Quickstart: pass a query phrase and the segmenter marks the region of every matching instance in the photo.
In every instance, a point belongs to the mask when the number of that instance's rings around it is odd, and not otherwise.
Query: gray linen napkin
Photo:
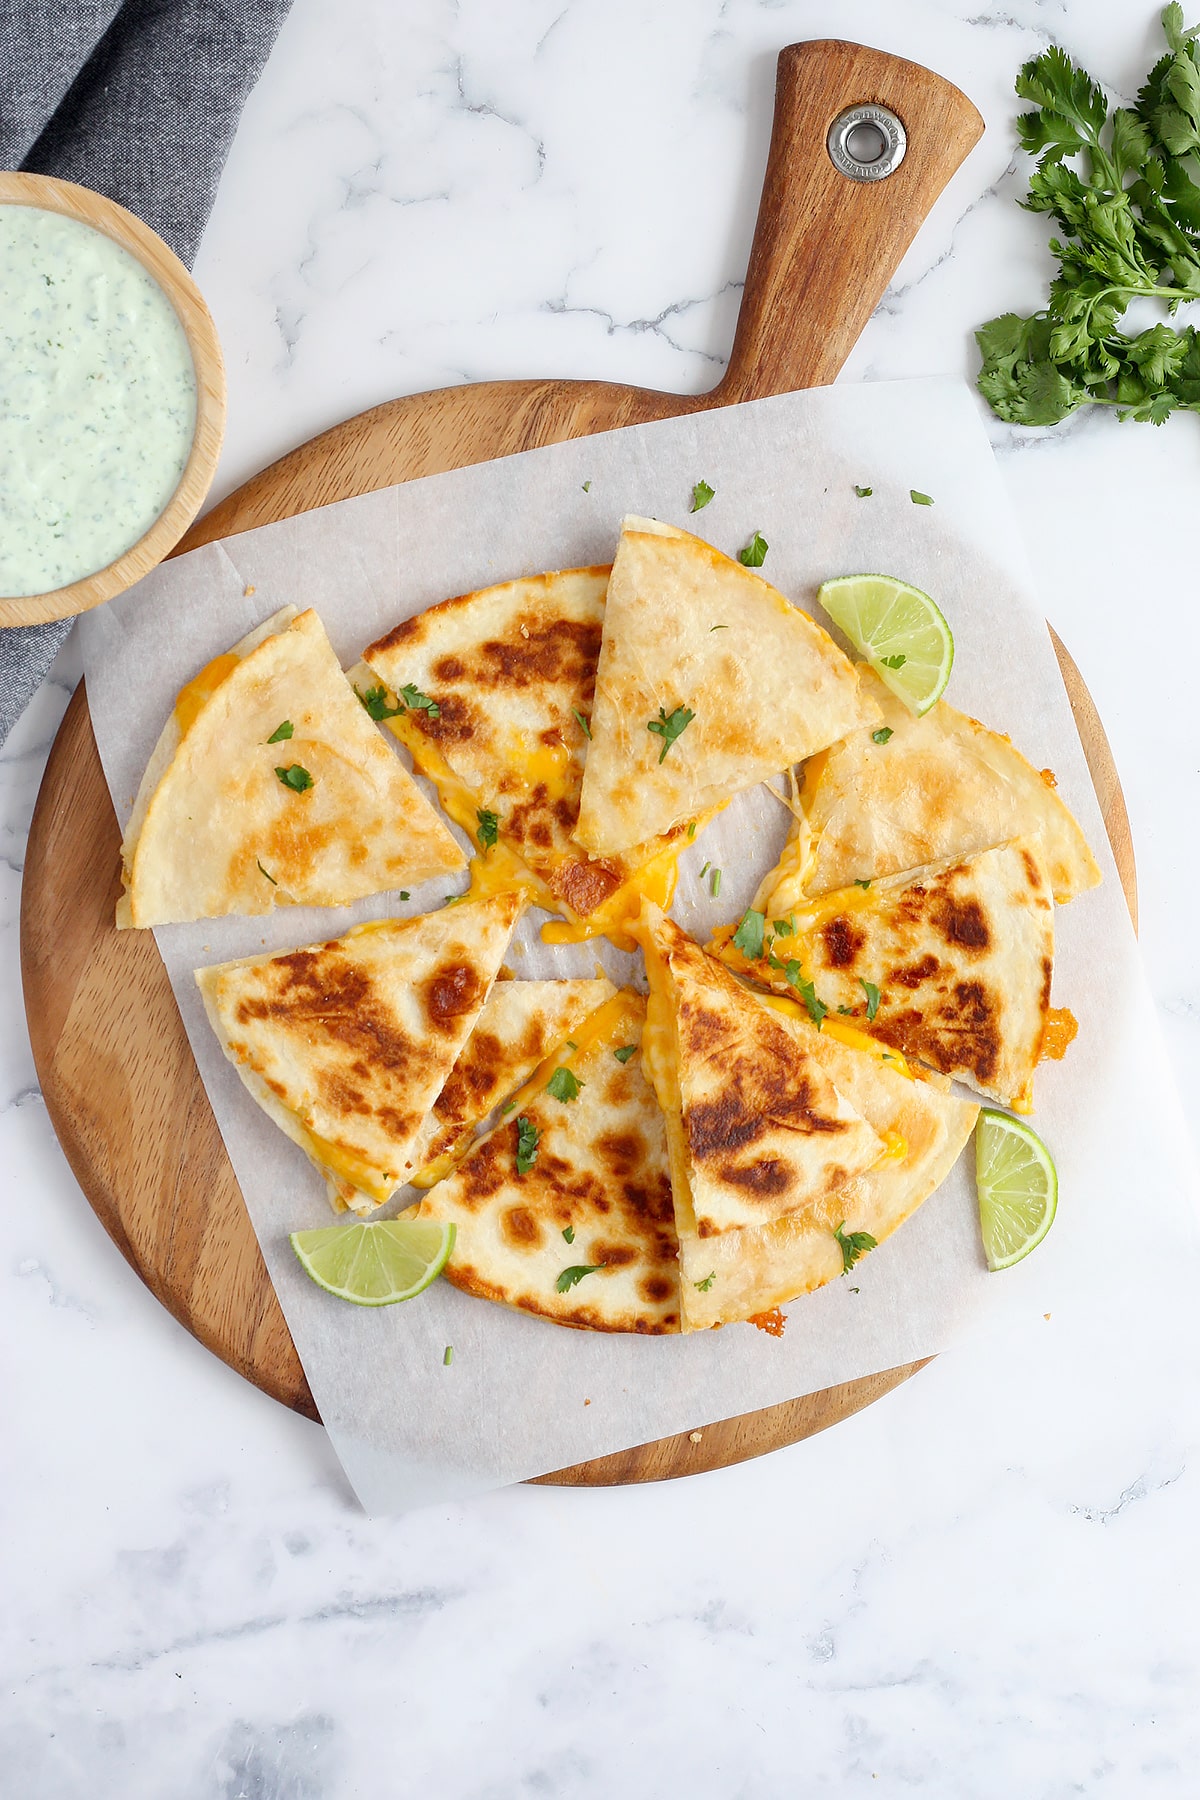
[[[66,0],[17,0],[15,5],[0,3],[0,167],[59,176],[95,189],[127,207],[155,229],[191,266],[241,110],[260,73],[292,0]],[[73,621],[0,630],[0,746],[47,671]]]

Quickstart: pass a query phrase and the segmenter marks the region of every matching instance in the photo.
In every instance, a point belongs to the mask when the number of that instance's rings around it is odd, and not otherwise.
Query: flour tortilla
[[[806,1050],[894,1152],[815,1205],[762,1226],[702,1239],[687,1230],[680,1230],[680,1264],[684,1330],[698,1330],[762,1315],[843,1275],[843,1255],[835,1233],[867,1232],[881,1245],[945,1180],[969,1138],[980,1109],[952,1095],[944,1078],[908,1079],[878,1059],[837,1042],[797,1018],[786,1021]]]
[[[456,1243],[444,1274],[462,1290],[574,1328],[656,1335],[680,1330],[677,1252],[663,1120],[636,1049],[641,1040],[646,1002],[625,989],[595,1015],[590,1036],[561,1060],[583,1083],[576,1098],[564,1102],[544,1090],[521,1097],[513,1114],[493,1129],[451,1175],[431,1189],[412,1216],[456,1224]],[[520,1118],[539,1134],[536,1162],[523,1175],[516,1169]],[[560,1293],[556,1284],[566,1269],[603,1265]],[[635,1053],[622,1063],[614,1051],[632,1047]]]
[[[438,783],[444,803],[474,840],[480,809],[495,814],[500,843],[512,850],[541,885],[538,902],[577,920],[591,918],[654,858],[672,859],[688,840],[686,821],[664,837],[630,847],[620,856],[592,857],[574,839],[592,708],[609,570],[603,565],[523,577],[440,603],[401,624],[364,652],[364,665],[394,698],[407,685],[436,704],[436,716],[427,706],[407,709],[388,722],[423,771]]]
[[[414,1172],[420,1130],[477,1021],[503,958],[522,901],[509,893],[408,920],[383,920],[354,928],[343,937],[280,955],[250,958],[195,971],[209,1018],[223,1048],[254,1098],[324,1173],[345,1185],[352,1210],[365,1213],[386,1200]]]
[[[646,952],[651,991],[648,1065],[667,1120],[677,1220],[681,1238],[686,1230],[704,1239],[764,1223],[801,1208],[810,1210],[879,1160],[886,1148],[880,1137],[838,1089],[787,1026],[657,909],[646,905],[637,930]]]
[[[1055,900],[1064,904],[1101,881],[1100,871],[1075,819],[1055,790],[1052,771],[1036,771],[1006,738],[942,702],[918,719],[865,668],[860,678],[891,734],[884,744],[875,744],[871,728],[855,730],[807,766],[799,801],[805,822],[794,831],[778,866],[763,882],[756,905],[774,915],[788,913],[805,898],[951,858],[963,858],[1033,832],[1041,837],[1043,860]]]
[[[185,689],[179,703],[195,713],[181,728],[179,709],[169,719],[144,777],[122,848],[125,893],[118,907],[117,925],[149,926],[236,913],[261,915],[284,903],[337,905],[462,869],[465,859],[453,838],[353,694],[315,611],[285,610],[241,642]],[[283,783],[275,770],[295,766],[312,776],[311,786],[299,793]],[[290,722],[292,733],[270,744],[271,735]]]
[[[570,1037],[571,1031],[617,992],[609,980],[603,978],[569,980],[497,980],[474,1029],[417,1137],[413,1150],[418,1166],[413,1179],[418,1186],[428,1186],[447,1170],[437,1166],[468,1148],[473,1130],[529,1077],[548,1054]]]
[[[652,520],[626,518],[610,580],[576,837],[591,851],[608,856],[671,829],[831,743],[879,715],[861,691],[855,669],[828,634],[757,574],[681,529]],[[670,746],[647,726],[682,707],[695,716]]]
[[[1028,1110],[1049,1012],[1054,946],[1053,906],[1038,837],[1031,837],[968,858],[830,893],[794,911],[795,932],[773,940],[773,956],[785,968],[773,970],[765,959],[746,966],[730,946],[724,959],[787,995],[786,960],[795,960],[822,1003],[880,1041],[1006,1105]]]

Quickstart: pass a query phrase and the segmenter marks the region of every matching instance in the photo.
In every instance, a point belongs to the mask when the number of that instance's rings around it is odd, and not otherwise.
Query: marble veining
[[[889,1397],[820,1439],[717,1475],[637,1490],[518,1489],[388,1523],[358,1514],[320,1428],[277,1408],[188,1338],[135,1278],[79,1195],[39,1097],[21,1004],[17,923],[25,842],[43,762],[79,672],[72,644],[0,754],[0,1414],[0,1794],[39,1800],[361,1800],[422,1790],[450,1799],[789,1796],[1184,1800],[1196,1792],[1200,1709],[1195,1271],[1181,1246],[1143,1241],[1132,1195],[1128,1282],[972,1339]],[[474,0],[354,0],[339,9],[298,0],[237,138],[196,268],[221,330],[230,377],[230,425],[218,493],[329,423],[390,396],[460,380],[561,373],[696,391],[718,379],[731,340],[769,134],[773,53],[789,40],[854,37],[938,67],[981,106],[989,132],[939,201],[849,361],[846,380],[974,370],[973,328],[1000,310],[1034,305],[1047,275],[1044,224],[1016,207],[1025,172],[1012,147],[1014,69],[1047,42],[1063,42],[1120,96],[1132,95],[1156,50],[1155,8],[1101,0],[902,0],[522,1],[502,9]],[[989,424],[1052,618],[1092,685],[1121,770],[1137,847],[1144,958],[1189,1118],[1200,1100],[1200,957],[1193,926],[1200,774],[1193,695],[1200,622],[1193,600],[1200,431],[1184,417],[1157,432],[1083,414],[1050,435]]]

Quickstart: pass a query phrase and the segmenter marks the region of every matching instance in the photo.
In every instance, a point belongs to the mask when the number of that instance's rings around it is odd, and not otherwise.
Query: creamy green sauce
[[[0,596],[15,597],[51,591],[106,567],[147,532],[172,496],[189,456],[195,429],[197,384],[187,339],[168,297],[138,261],[106,235],[62,214],[24,206],[0,204]]]

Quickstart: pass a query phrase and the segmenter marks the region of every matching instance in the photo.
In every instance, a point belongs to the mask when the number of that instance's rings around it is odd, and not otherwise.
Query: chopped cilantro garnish
[[[524,1175],[532,1168],[537,1159],[540,1134],[528,1118],[522,1114],[517,1121],[517,1140],[516,1165],[518,1174]]]
[[[871,887],[871,878],[855,878],[855,885],[865,891]]]
[[[572,1071],[564,1066],[559,1066],[554,1071],[546,1085],[546,1092],[559,1101],[566,1103],[576,1099],[583,1085]]]
[[[901,653],[887,657],[880,658],[881,665],[890,669],[897,670],[904,666],[907,660],[905,654]]]
[[[714,1284],[716,1277],[716,1272],[712,1271],[704,1280],[694,1282],[693,1285],[701,1292],[708,1292]]]
[[[400,890],[399,895],[400,902],[408,901],[410,897],[410,892],[407,890]]]
[[[287,767],[276,766],[275,773],[284,786],[297,793],[302,793],[313,786],[313,779],[310,773],[298,763]]]
[[[565,1242],[569,1245],[574,1242],[575,1234],[573,1225],[568,1225],[562,1232],[562,1236]]]
[[[269,745],[282,741],[290,740],[293,736],[294,728],[291,720],[283,720],[265,742]]]
[[[869,486],[862,486],[855,484],[854,491],[859,498],[871,497],[873,493],[873,488]]]
[[[711,862],[707,859],[699,872],[699,879],[703,879],[711,867]]]
[[[720,893],[722,880],[722,871],[719,867],[713,870],[711,878],[711,894],[714,899],[718,897]]]
[[[498,815],[494,812],[477,808],[477,819],[478,823],[477,838],[480,845],[485,852],[498,842]]]
[[[585,493],[590,492],[592,482],[590,478],[582,484],[582,489]]]
[[[273,885],[278,885],[276,879],[269,874],[262,864],[260,860],[256,859],[258,870]]]
[[[702,480],[694,484],[692,498],[692,504],[689,510],[693,513],[703,509],[714,498],[715,490],[706,482]]]
[[[843,1264],[843,1274],[850,1271],[863,1254],[877,1247],[877,1241],[869,1232],[860,1232],[844,1233],[844,1219],[835,1230],[834,1235],[842,1252]]]
[[[913,504],[924,506],[932,506],[934,503],[931,497],[917,490],[910,490],[910,498]]]
[[[769,545],[757,530],[748,544],[738,552],[738,561],[748,567],[759,567],[763,564]]]
[[[591,742],[592,736],[590,724],[590,720],[581,713],[578,709],[572,708],[572,714],[579,725],[586,738]]]
[[[710,634],[718,630],[729,629],[728,625],[724,623],[717,623],[709,627]]]
[[[447,1345],[444,1350],[443,1361],[443,1366],[449,1366],[453,1363],[454,1353],[453,1345]]]
[[[558,1277],[555,1285],[558,1292],[563,1294],[588,1275],[603,1268],[604,1264],[596,1265],[579,1265],[570,1267],[564,1270]]]
[[[868,1022],[873,1022],[879,1007],[881,995],[878,986],[860,977],[859,982],[865,993],[867,1004],[867,1016]]]
[[[794,935],[796,930],[794,915],[790,915],[785,919],[777,919],[772,922],[771,928],[774,936],[787,936]]]
[[[854,1012],[854,1007],[843,1005],[838,1005],[837,1009],[838,1015],[852,1016]]]
[[[440,718],[440,705],[422,692],[413,684],[406,684],[400,688],[399,693],[407,708],[414,711],[423,710],[431,720]]]
[[[379,723],[398,715],[405,709],[400,706],[392,706],[388,704],[387,690],[382,684],[369,689],[364,693],[356,688],[355,692],[372,719]]]
[[[893,734],[893,729],[885,726],[875,730],[872,734],[872,741],[878,745],[885,745]]]
[[[505,1117],[513,1111],[517,1102],[515,1098],[507,1101],[499,1108],[499,1115],[501,1118]]]
[[[614,1049],[614,1055],[619,1062],[626,1064],[636,1052],[636,1045],[631,1044]]]
[[[733,937],[733,944],[750,961],[762,959],[764,948],[764,935],[765,915],[751,908],[746,911]]]
[[[695,838],[697,827],[697,821],[693,820],[689,822],[687,834],[688,840],[691,841]]]
[[[786,980],[796,989],[804,1003],[814,1024],[819,1028],[829,1009],[816,995],[813,981],[804,979],[801,973],[801,965],[796,959],[788,962],[784,972]]]
[[[659,719],[647,721],[647,730],[663,738],[663,745],[658,760],[661,765],[670,748],[695,717],[694,711],[682,706],[675,707],[669,715],[661,705],[659,711]]]

